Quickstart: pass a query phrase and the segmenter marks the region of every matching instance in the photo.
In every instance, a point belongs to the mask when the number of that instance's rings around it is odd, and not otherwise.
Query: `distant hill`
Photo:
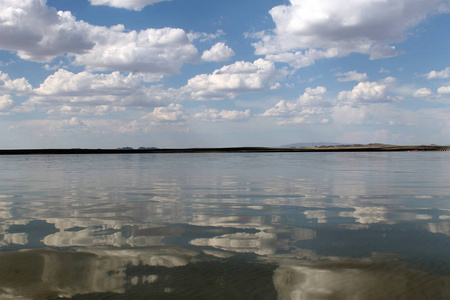
[[[338,146],[347,145],[345,144],[336,143],[322,142],[319,142],[315,143],[298,143],[285,145],[279,146],[282,148],[289,148],[296,147],[294,148],[307,147],[313,147],[332,146]]]
[[[280,146],[280,148],[315,148],[313,147],[323,148],[374,148],[398,147],[398,145],[385,144],[381,143],[357,144],[350,144],[332,143],[320,142],[318,143],[299,143]],[[432,146],[437,146],[435,145],[429,145]]]

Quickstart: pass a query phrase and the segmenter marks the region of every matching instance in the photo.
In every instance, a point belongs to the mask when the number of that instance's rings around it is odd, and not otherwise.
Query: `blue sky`
[[[450,144],[450,0],[444,0],[283,0],[170,0],[0,0],[0,148],[103,148],[153,146],[164,148],[247,146],[276,146],[298,142],[381,143],[404,144]]]

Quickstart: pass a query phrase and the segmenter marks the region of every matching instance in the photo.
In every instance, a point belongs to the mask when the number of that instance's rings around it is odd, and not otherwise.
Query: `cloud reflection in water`
[[[439,299],[449,297],[450,243],[450,190],[444,177],[448,158],[435,157],[430,161],[439,172],[419,173],[420,166],[397,162],[404,156],[380,153],[373,156],[301,155],[208,155],[206,160],[199,156],[103,156],[99,159],[91,156],[58,157],[54,163],[49,157],[35,157],[33,171],[19,161],[14,164],[16,181],[0,181],[4,194],[0,200],[0,298],[32,299],[77,298],[114,295],[118,299],[130,299],[152,295],[154,299],[186,298],[221,299],[395,299],[401,297],[420,299],[418,295]],[[411,168],[409,173],[398,173],[399,168]],[[48,180],[41,177],[44,172],[48,174]],[[0,179],[8,177],[0,171]]]

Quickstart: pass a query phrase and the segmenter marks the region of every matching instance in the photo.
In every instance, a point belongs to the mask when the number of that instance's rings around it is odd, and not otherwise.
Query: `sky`
[[[0,148],[88,148],[147,147],[170,148],[264,146],[274,147],[287,144],[319,142],[342,143],[435,144],[450,145],[450,0],[140,0],[0,0]]]

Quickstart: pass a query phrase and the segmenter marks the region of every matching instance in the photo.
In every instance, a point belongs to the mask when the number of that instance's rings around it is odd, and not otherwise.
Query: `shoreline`
[[[215,148],[193,148],[171,149],[81,149],[77,148],[69,149],[6,149],[0,150],[0,155],[42,155],[65,154],[128,154],[151,153],[157,154],[164,153],[251,153],[292,152],[390,152],[423,151],[450,151],[450,146],[427,145],[413,146],[378,146],[362,145],[360,146],[333,146],[288,148],[268,147],[237,147]]]

